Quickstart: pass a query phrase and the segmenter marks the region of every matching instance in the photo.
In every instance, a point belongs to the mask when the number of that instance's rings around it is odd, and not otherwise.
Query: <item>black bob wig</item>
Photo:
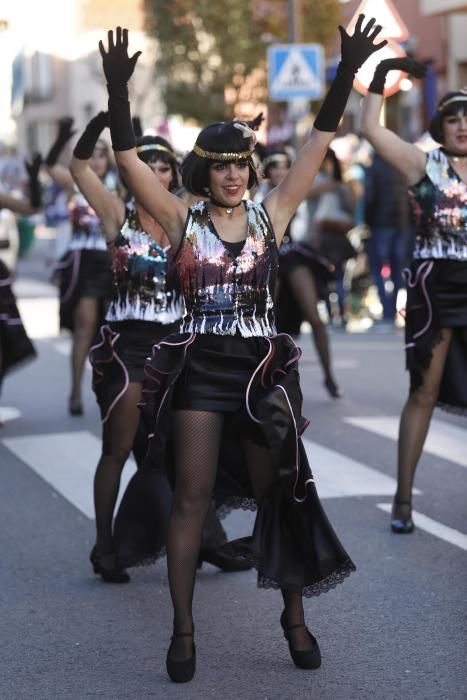
[[[196,145],[207,152],[223,154],[228,153],[236,154],[244,152],[251,151],[249,139],[245,137],[241,130],[235,126],[235,121],[213,123],[201,131],[196,140]],[[182,184],[189,192],[205,198],[209,192],[209,174],[210,166],[216,162],[234,162],[239,159],[234,156],[230,161],[223,157],[218,160],[203,157],[198,155],[192,150],[187,155],[181,165]],[[248,190],[258,184],[256,169],[251,157],[244,157],[248,162],[249,169]],[[242,122],[254,129],[255,122]]]
[[[136,148],[138,157],[145,163],[152,163],[158,161],[170,165],[172,172],[172,180],[170,188],[171,192],[179,187],[179,169],[177,159],[172,147],[168,141],[162,137],[157,136],[146,135],[137,138]]]
[[[437,111],[430,123],[429,132],[433,139],[437,142],[443,144],[442,124],[444,119],[449,116],[454,116],[460,111],[467,115],[467,91],[463,90],[458,91],[448,92],[440,101],[438,105]]]

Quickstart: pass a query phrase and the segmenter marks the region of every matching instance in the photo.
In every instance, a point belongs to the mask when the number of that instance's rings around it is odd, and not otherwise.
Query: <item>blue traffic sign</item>
[[[297,98],[319,99],[324,95],[325,85],[325,67],[323,47],[319,44],[279,44],[268,47],[268,77],[269,99],[274,100],[286,100]]]

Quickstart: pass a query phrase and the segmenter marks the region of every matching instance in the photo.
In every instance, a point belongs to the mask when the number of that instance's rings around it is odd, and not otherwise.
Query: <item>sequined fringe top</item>
[[[456,173],[443,150],[440,148],[427,153],[426,173],[421,181],[409,189],[412,199],[417,229],[413,257],[417,259],[449,259],[463,261],[467,261],[467,186]]]
[[[186,305],[186,313],[181,328],[181,332],[211,333],[221,335],[268,336],[276,333],[273,305],[273,293],[278,264],[278,250],[270,221],[263,206],[247,199],[244,203],[247,215],[247,230],[245,244],[238,256],[233,256],[219,236],[209,216],[208,205],[200,201],[190,208],[182,241],[175,260]]]
[[[106,314],[106,321],[123,321],[134,320],[155,322],[163,324],[170,324],[182,318],[184,309],[183,300],[179,291],[175,271],[170,275],[170,262],[166,249],[162,248],[151,236],[142,230],[133,202],[129,202],[126,207],[125,220],[119,234],[110,247],[114,290],[113,297]]]
[[[71,238],[69,246],[70,250],[106,250],[106,241],[101,222],[94,210],[88,203],[80,192],[74,194],[70,202],[69,207],[70,220],[72,228]]]

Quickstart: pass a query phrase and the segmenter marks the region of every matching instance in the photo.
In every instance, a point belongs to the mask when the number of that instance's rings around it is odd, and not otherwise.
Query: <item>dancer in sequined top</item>
[[[100,334],[99,341],[91,348],[90,357],[93,368],[93,386],[101,411],[103,426],[103,440],[102,453],[96,472],[94,486],[97,538],[91,557],[94,570],[107,581],[119,583],[129,581],[128,573],[118,565],[113,539],[112,522],[122,469],[133,446],[139,423],[139,412],[137,405],[141,397],[145,358],[150,355],[153,344],[178,327],[183,311],[183,300],[176,287],[167,278],[169,263],[168,250],[170,246],[160,225],[140,206],[132,199],[127,202],[109,192],[89,164],[90,150],[78,143],[70,166],[70,170],[78,186],[98,219],[110,250],[113,293]],[[137,156],[153,171],[164,188],[171,191],[177,184],[177,166],[175,154],[169,144],[159,137],[140,137]]]
[[[351,38],[342,27],[342,60],[335,80],[315,122],[315,129],[283,182],[258,205],[242,201],[246,191],[258,182],[253,161],[254,131],[243,121],[222,122],[204,128],[182,165],[183,186],[195,194],[209,197],[209,203],[190,207],[163,189],[137,157],[126,86],[139,55],[128,56],[128,30],[109,32],[108,52],[100,45],[108,91],[112,142],[120,172],[140,203],[160,221],[171,241],[188,309],[181,332],[155,346],[143,403],[154,424],[147,460],[161,463],[173,434],[175,493],[167,544],[169,581],[174,610],[174,633],[165,664],[170,677],[177,682],[190,681],[195,671],[196,653],[193,638],[192,597],[203,523],[213,492],[219,504],[258,507],[254,536],[229,546],[257,566],[259,586],[281,588],[285,608],[280,619],[296,666],[311,669],[320,665],[319,645],[305,626],[302,595],[317,595],[342,580],[355,568],[322,511],[299,435],[308,424],[300,415],[301,398],[297,367],[299,352],[290,337],[276,336],[272,304],[279,246],[290,219],[311,186],[342,115],[358,67],[380,46],[372,43],[379,31],[372,19],[363,29],[361,15]]]
[[[398,465],[398,482],[390,525],[395,533],[410,533],[414,528],[411,513],[411,499],[415,472],[423,447],[435,405],[459,413],[467,413],[467,104],[467,90],[448,93],[442,98],[430,126],[430,134],[442,146],[427,154],[378,124],[385,78],[390,69],[403,70],[421,78],[426,69],[411,59],[393,59],[380,62],[364,103],[362,124],[364,134],[380,155],[407,177],[416,220],[416,236],[412,263],[407,273],[406,350],[407,367],[410,373],[410,393],[401,415],[399,434]]]
[[[71,234],[65,254],[55,265],[60,291],[60,327],[72,331],[71,370],[71,388],[68,406],[70,414],[76,416],[82,415],[81,387],[84,367],[90,347],[103,318],[111,287],[110,259],[101,222],[97,214],[82,193],[76,189],[69,169],[57,161],[65,146],[75,133],[73,129],[73,119],[64,116],[59,122],[58,134],[45,159],[46,169],[51,178],[68,194]],[[107,119],[103,112],[91,119],[80,138],[80,144],[90,153],[89,165],[109,192],[115,192],[117,188],[117,179],[111,163],[108,145],[100,137],[107,124]]]

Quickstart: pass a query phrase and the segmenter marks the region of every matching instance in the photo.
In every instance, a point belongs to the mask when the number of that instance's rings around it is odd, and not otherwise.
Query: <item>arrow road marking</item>
[[[467,535],[453,528],[447,526],[417,511],[412,512],[414,522],[416,527],[425,531],[449,543],[467,551]],[[378,503],[377,507],[387,513],[391,513],[392,505],[384,503]]]

